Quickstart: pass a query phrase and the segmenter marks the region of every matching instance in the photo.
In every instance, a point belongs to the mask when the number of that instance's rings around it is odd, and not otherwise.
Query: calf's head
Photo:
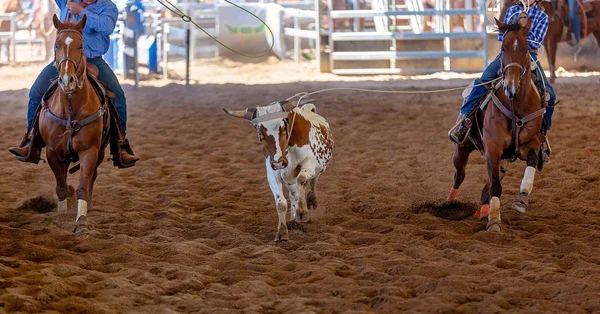
[[[288,140],[289,112],[287,112],[284,106],[288,101],[274,102],[267,106],[257,107],[240,110],[232,110],[225,108],[222,109],[229,115],[247,120],[252,123],[257,132],[259,140],[263,146],[263,151],[265,158],[269,160],[272,170],[280,170],[286,168],[288,164],[287,154]]]

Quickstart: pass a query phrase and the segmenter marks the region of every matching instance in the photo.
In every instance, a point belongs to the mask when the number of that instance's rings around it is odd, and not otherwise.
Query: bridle
[[[86,69],[83,65],[84,59],[85,61],[84,52],[81,48],[81,58],[79,64],[72,58],[68,56],[68,51],[66,56],[61,59],[56,66],[59,72],[63,63],[72,62],[75,68],[75,74],[74,78],[77,88],[81,89],[84,83],[86,74]],[[56,38],[58,39],[59,35],[65,33],[71,33],[75,34],[81,38],[83,44],[83,35],[79,31],[72,29],[65,29],[57,32]],[[69,95],[74,91],[64,92]],[[83,69],[80,77],[79,78],[80,69]]]

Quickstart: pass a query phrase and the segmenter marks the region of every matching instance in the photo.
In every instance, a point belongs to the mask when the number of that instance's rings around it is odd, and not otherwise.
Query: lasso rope
[[[246,9],[228,0],[223,0],[226,2],[246,12],[254,17],[260,21],[269,31],[271,35],[271,45],[268,51],[262,54],[258,55],[251,55],[245,54],[234,49],[226,45],[210,34],[203,28],[196,23],[190,16],[186,14],[182,11],[175,5],[168,0],[156,0],[163,6],[174,14],[181,18],[184,22],[193,24],[195,26],[203,32],[209,37],[222,46],[231,51],[242,56],[250,58],[260,58],[268,54],[272,51],[275,42],[273,33],[270,27],[259,17],[253,13]]]
[[[293,96],[286,99],[287,102],[297,97],[300,97],[294,106],[296,109],[298,106],[305,97],[316,94],[331,91],[347,90],[356,91],[379,93],[400,94],[426,94],[441,93],[462,90],[466,87],[460,87],[444,89],[433,90],[419,91],[402,91],[380,90],[357,88],[342,87],[338,88],[331,88],[323,89],[311,92],[304,92],[298,93]],[[502,76],[493,80],[478,84],[473,85],[473,87],[483,86],[488,84],[493,83],[502,79]],[[295,120],[297,114],[294,110],[294,113],[291,124],[289,134],[292,134]],[[292,136],[288,136],[288,148],[289,146],[289,142]]]
[[[299,97],[298,101],[295,106],[296,108],[301,101],[301,100],[308,96],[320,93],[331,91],[347,90],[378,93],[401,94],[429,94],[449,92],[453,91],[464,90],[466,87],[459,87],[443,89],[434,90],[416,91],[405,91],[383,90],[368,89],[360,88],[340,87],[338,88],[330,88],[309,92],[304,92],[298,93],[291,97],[285,100],[289,101],[297,97]],[[473,87],[483,86],[503,79],[500,77],[493,80],[478,84],[473,85]]]

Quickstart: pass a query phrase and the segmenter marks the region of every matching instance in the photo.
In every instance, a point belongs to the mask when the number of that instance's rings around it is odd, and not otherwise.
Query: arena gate
[[[15,36],[17,29],[17,13],[0,13],[0,26],[2,26],[2,29],[0,29],[0,56],[2,55],[2,51],[5,46],[6,49],[7,60],[14,62],[16,59],[16,40]],[[3,29],[6,28],[6,31]]]
[[[451,0],[436,0],[434,8],[424,9],[421,0],[401,1],[391,3],[386,0],[373,0],[371,10],[328,10],[326,13],[329,21],[328,36],[330,51],[330,69],[332,73],[352,75],[377,74],[430,73],[444,71],[480,72],[488,62],[488,38],[486,28],[486,1],[478,0],[475,6],[470,0],[465,1],[465,8],[452,8]],[[360,18],[373,18],[376,31],[352,32],[342,32],[335,30],[333,21],[337,19],[357,19]],[[402,51],[398,49],[398,42],[413,40],[443,41],[443,50],[404,50],[407,46],[402,46]],[[395,62],[399,60],[415,60],[418,59],[443,59],[443,68],[398,68]],[[456,50],[451,44],[451,39],[478,39],[482,41],[481,50]],[[451,58],[483,59],[482,67],[461,69],[451,67]],[[358,61],[369,63],[389,60],[389,67],[376,67],[362,66],[355,68],[340,68],[336,63],[343,62],[347,64]],[[470,16],[465,21],[464,29],[458,32],[451,30],[450,21],[451,16]],[[389,41],[389,50],[368,51],[369,45],[364,43],[375,41]],[[355,42],[360,48],[349,51],[339,51],[338,47],[340,42]],[[432,17],[433,26],[430,31],[426,31],[425,17]],[[479,20],[480,26],[474,28],[473,17]],[[398,19],[408,21],[407,25],[399,25]],[[332,8],[333,0],[327,0],[328,8]]]

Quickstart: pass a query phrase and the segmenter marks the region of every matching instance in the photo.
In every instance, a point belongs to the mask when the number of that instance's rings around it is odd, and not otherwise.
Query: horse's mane
[[[505,24],[501,27],[497,27],[497,31],[500,32],[504,33],[509,32],[516,32],[520,31],[523,27],[518,21],[512,24]]]
[[[62,29],[70,29],[80,31],[80,29],[78,27],[76,22],[66,21],[64,22],[62,22]]]

